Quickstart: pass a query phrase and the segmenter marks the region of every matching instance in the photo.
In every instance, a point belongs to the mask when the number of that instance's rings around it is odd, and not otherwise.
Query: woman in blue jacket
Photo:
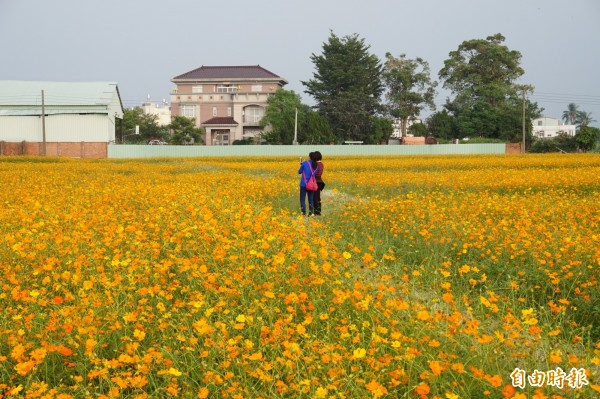
[[[312,151],[309,155],[310,160],[301,161],[300,167],[297,174],[301,174],[300,181],[300,202],[302,214],[306,216],[306,208],[305,199],[308,194],[309,210],[309,216],[313,215],[314,209],[314,191],[310,191],[306,190],[306,183],[314,173],[317,165],[317,163],[314,159],[314,154]]]

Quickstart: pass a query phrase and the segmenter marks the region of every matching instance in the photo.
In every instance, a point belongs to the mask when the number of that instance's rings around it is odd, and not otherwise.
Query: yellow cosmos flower
[[[182,372],[175,368],[170,367],[168,371],[168,374],[178,377],[182,375]]]
[[[356,359],[364,358],[366,354],[366,350],[363,348],[358,348],[353,351],[353,357]]]

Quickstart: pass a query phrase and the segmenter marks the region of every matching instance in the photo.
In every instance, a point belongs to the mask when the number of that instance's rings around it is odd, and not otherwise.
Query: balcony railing
[[[245,115],[243,118],[243,124],[248,125],[252,125],[257,126],[259,125],[262,118],[262,116],[253,115],[247,116]]]

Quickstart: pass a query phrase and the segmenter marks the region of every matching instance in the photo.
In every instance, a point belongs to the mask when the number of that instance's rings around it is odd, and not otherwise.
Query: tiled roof
[[[216,117],[211,119],[210,119],[201,123],[204,125],[238,125],[238,123],[231,117]]]
[[[175,77],[173,80],[184,79],[266,79],[282,79],[282,78],[258,65],[254,65],[252,66],[204,66]]]

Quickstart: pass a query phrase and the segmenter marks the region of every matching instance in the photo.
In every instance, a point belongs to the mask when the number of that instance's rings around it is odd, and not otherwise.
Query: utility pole
[[[526,153],[526,93],[529,91],[533,91],[533,86],[529,85],[521,85],[517,87],[522,90],[522,136],[521,153]]]
[[[41,117],[42,125],[43,145],[43,155],[46,156],[47,154],[46,138],[45,119],[45,105],[44,94],[44,90],[41,90],[41,108],[42,112]]]
[[[526,133],[525,112],[526,108],[525,99],[525,90],[523,90],[522,93],[522,145],[521,152],[525,154],[526,138]]]
[[[295,109],[295,114],[294,131],[294,136],[293,145],[298,145],[297,136],[297,124],[298,112],[296,107]]]

